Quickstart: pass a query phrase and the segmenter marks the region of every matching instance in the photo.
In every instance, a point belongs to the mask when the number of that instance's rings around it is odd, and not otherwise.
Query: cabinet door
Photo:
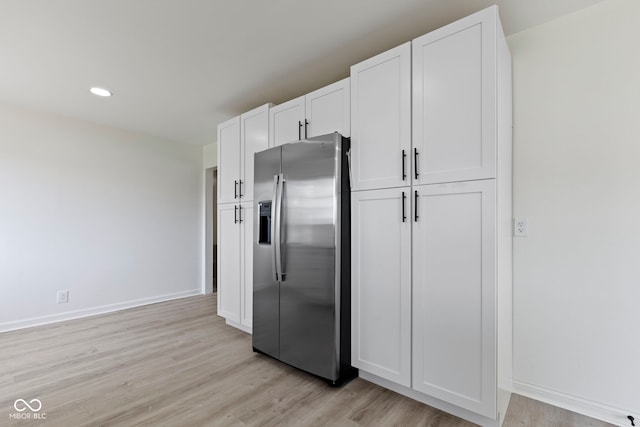
[[[253,291],[253,227],[254,223],[253,218],[253,202],[245,202],[241,204],[240,218],[241,250],[242,257],[241,262],[241,284],[241,305],[240,309],[241,319],[241,324],[250,329],[252,328],[252,319],[253,315],[252,311]]]
[[[411,42],[407,43],[351,67],[351,161],[353,184],[352,190],[359,190],[405,186],[410,183],[411,117]]]
[[[269,110],[270,104],[266,104],[251,111],[241,115],[241,139],[242,143],[240,179],[241,183],[239,191],[240,195],[243,200],[253,200],[254,162],[254,155],[255,153],[269,148]]]
[[[496,8],[489,8],[425,35],[413,41],[413,147],[418,153],[415,168],[418,175],[413,184],[419,184],[495,178],[496,148]]]
[[[352,192],[352,354],[351,359],[353,366],[409,388],[411,377],[411,227],[409,187],[402,188]],[[403,203],[405,217],[403,222]]]
[[[217,191],[218,197],[218,203],[232,203],[238,199],[238,189],[240,174],[240,117],[236,117],[218,126],[218,187]]]
[[[270,119],[269,129],[270,133],[270,137],[269,141],[271,147],[281,145],[285,143],[296,141],[304,138],[305,102],[305,97],[303,96],[271,108],[269,113]]]
[[[347,78],[306,95],[306,110],[307,126],[305,134],[307,138],[337,132],[347,137],[350,136],[350,88],[349,79]]]
[[[238,222],[239,204],[224,204],[218,206],[218,261],[217,265],[218,271],[218,315],[235,322],[240,323],[240,314],[241,280],[240,274],[241,268],[241,249],[240,228]]]
[[[413,383],[414,389],[458,406],[492,418],[496,417],[496,350],[495,179],[466,182],[412,187],[418,196],[413,221]]]

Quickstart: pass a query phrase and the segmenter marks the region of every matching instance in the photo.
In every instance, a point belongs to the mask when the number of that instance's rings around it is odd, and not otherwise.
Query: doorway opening
[[[206,241],[205,254],[205,293],[208,294],[217,292],[217,199],[217,167],[205,169],[205,201],[206,205],[205,212],[206,219],[205,224]]]

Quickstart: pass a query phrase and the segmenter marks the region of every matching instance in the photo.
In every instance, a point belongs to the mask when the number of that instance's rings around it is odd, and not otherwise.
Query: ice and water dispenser
[[[258,243],[260,244],[271,245],[271,209],[272,201],[263,201],[258,203],[259,210],[258,239]]]

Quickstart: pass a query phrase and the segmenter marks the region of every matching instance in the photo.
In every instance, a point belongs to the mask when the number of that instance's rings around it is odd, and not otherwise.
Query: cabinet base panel
[[[241,324],[237,322],[227,319],[225,319],[225,323],[228,325],[241,330],[242,331],[249,334],[252,334],[252,328]]]
[[[484,427],[501,427],[504,420],[511,393],[503,390],[499,390],[501,397],[499,400],[500,405],[498,419],[492,419],[478,414],[416,391],[412,389],[397,384],[367,372],[360,370],[359,377],[365,380],[410,398],[461,418]],[[506,407],[502,408],[506,401]]]

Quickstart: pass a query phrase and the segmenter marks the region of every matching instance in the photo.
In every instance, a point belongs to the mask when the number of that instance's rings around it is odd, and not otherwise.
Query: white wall
[[[529,238],[514,238],[514,375],[519,392],[627,425],[626,414],[640,415],[640,0],[608,0],[587,9],[512,36],[508,40],[513,58],[514,96],[514,216],[529,218]]]
[[[0,104],[0,330],[4,330],[193,294],[201,293],[202,189],[202,147],[179,144],[150,137]],[[69,304],[56,304],[56,290],[70,290]]]
[[[215,167],[218,165],[217,150],[217,142],[212,144],[206,145],[202,147],[203,153],[203,165],[204,169]]]

